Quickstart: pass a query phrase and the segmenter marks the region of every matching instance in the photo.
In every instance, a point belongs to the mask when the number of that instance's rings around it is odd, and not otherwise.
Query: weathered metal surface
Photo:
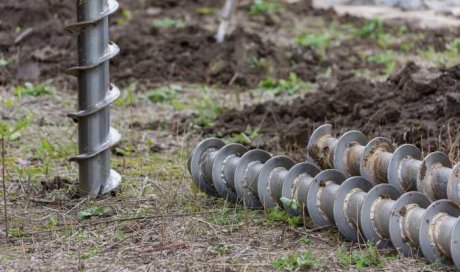
[[[460,207],[451,200],[439,200],[430,204],[430,199],[421,192],[408,192],[402,195],[399,187],[388,184],[373,185],[367,178],[358,176],[347,178],[339,171],[331,169],[321,171],[315,165],[305,162],[296,164],[286,156],[273,156],[261,150],[248,151],[243,146],[235,144],[224,145],[219,139],[209,139],[200,143],[194,151],[190,162],[189,169],[195,182],[216,187],[221,197],[229,198],[229,192],[236,193],[235,199],[241,199],[246,206],[254,208],[265,208],[284,207],[288,213],[298,216],[309,216],[314,224],[322,228],[330,227],[336,225],[343,236],[349,241],[374,243],[380,248],[393,246],[406,256],[415,256],[423,254],[430,262],[455,263],[460,269]],[[415,158],[419,155],[411,146],[395,151],[408,156],[400,156],[394,160],[391,153],[386,151],[392,148],[388,140],[378,139],[367,144],[366,150],[381,149],[377,151],[349,151],[377,157],[381,154],[382,158],[372,158],[376,160],[369,169],[389,168],[392,163],[399,164],[398,168],[405,166],[411,171],[410,180],[414,180],[414,174],[426,165],[425,173],[436,179],[445,179],[452,176],[445,165],[439,163],[442,156],[432,155],[419,164]],[[323,146],[333,146],[339,141],[327,136],[329,144]],[[214,193],[208,187],[200,186],[209,193]],[[398,176],[402,180],[408,180],[403,176]]]
[[[374,185],[388,182],[402,192],[416,190],[423,193],[432,201],[448,198],[460,205],[460,166],[453,171],[451,163],[446,154],[439,152],[431,153],[422,160],[420,149],[412,145],[403,145],[396,149],[390,140],[381,137],[373,139],[363,146],[365,139],[354,131],[347,132],[338,140],[332,136],[332,125],[322,125],[315,131],[309,141],[307,150],[309,162],[334,168],[347,176],[360,175],[367,179]],[[341,142],[342,138],[351,138],[353,134],[354,141],[348,140]],[[355,170],[359,164],[359,172]]]
[[[289,170],[295,165],[295,162],[289,158],[284,156],[276,156],[267,161],[261,170],[261,172],[258,178],[258,191],[259,199],[264,207],[265,208],[273,208],[278,206],[280,207],[284,206],[281,200],[282,192],[282,187]]]

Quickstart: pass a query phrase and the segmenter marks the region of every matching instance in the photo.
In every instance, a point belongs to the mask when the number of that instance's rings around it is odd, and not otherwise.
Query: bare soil
[[[219,118],[215,125],[211,130],[222,136],[244,131],[248,125],[260,128],[266,139],[261,146],[265,148],[285,146],[304,146],[313,130],[325,122],[333,124],[338,131],[357,129],[372,137],[382,136],[387,137],[399,145],[405,143],[415,144],[426,152],[439,151],[448,152],[454,160],[459,157],[459,146],[460,118],[458,110],[460,101],[460,65],[448,69],[424,68],[410,62],[397,73],[391,76],[387,81],[377,82],[351,74],[345,75],[336,79],[331,85],[320,88],[317,92],[306,95],[287,104],[280,105],[272,101],[262,104],[249,106],[240,112],[231,112]]]

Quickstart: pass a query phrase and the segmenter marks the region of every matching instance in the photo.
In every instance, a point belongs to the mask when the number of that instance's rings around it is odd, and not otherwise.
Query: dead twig
[[[2,162],[2,172],[3,190],[4,210],[5,231],[6,233],[6,242],[8,241],[9,231],[8,224],[7,205],[7,198],[6,179],[5,180],[6,172],[5,153],[5,138],[4,135],[1,139],[2,151],[1,150]]]
[[[153,219],[170,218],[185,217],[210,214],[220,211],[221,210],[211,210],[211,211],[192,213],[168,214],[161,215],[143,216],[127,218],[121,218],[106,220],[102,220],[94,222],[91,222],[87,224],[78,225],[76,226],[72,224],[63,225],[62,227],[57,229],[40,231],[32,232],[26,232],[30,235],[41,234],[66,230],[70,227],[75,228],[82,229],[98,225],[115,223],[129,221],[141,221]]]

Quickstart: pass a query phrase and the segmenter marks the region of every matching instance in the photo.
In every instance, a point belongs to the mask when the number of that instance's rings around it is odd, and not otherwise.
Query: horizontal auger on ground
[[[204,191],[213,196],[219,196],[235,202],[242,201],[247,207],[258,208],[283,208],[291,215],[310,216],[314,224],[323,229],[336,225],[343,236],[348,240],[362,243],[371,242],[382,248],[392,246],[406,256],[415,256],[423,254],[430,262],[454,263],[460,269],[460,207],[452,200],[439,200],[430,204],[431,200],[421,192],[412,191],[402,194],[399,187],[384,183],[375,185],[364,177],[358,176],[348,177],[340,171],[331,169],[322,171],[315,165],[304,162],[296,164],[290,159],[284,156],[272,157],[269,153],[259,150],[248,151],[243,146],[236,144],[225,145],[220,139],[208,139],[201,142],[194,150],[189,165],[189,170],[195,183]],[[357,138],[349,133],[346,148],[355,147],[343,152],[347,158],[359,158],[370,145],[359,147],[348,140]],[[328,136],[321,145],[326,148],[333,155],[339,142]],[[393,161],[394,154],[389,152],[383,155],[385,161]],[[414,165],[412,157],[408,157],[403,165]],[[326,163],[332,163],[331,155],[326,155]],[[458,166],[449,172],[458,173]],[[442,166],[437,173],[445,171]],[[386,143],[380,140],[374,142]]]
[[[323,125],[314,131],[308,143],[307,150],[309,160],[319,165],[323,168],[334,168],[348,176],[361,176],[367,179],[374,185],[388,182],[402,192],[417,190],[426,195],[430,201],[448,198],[460,204],[460,183],[459,166],[453,168],[449,158],[444,153],[434,152],[422,159],[421,151],[416,147],[408,144],[395,148],[391,141],[385,138],[376,138],[368,142],[361,133],[356,131],[349,131],[337,139],[332,134],[332,125]]]

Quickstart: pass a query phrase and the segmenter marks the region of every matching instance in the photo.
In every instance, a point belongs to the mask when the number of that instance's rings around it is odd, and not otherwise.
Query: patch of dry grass
[[[116,194],[92,201],[75,197],[77,170],[75,166],[67,162],[67,157],[76,152],[75,141],[76,126],[70,121],[64,119],[62,109],[71,109],[75,98],[64,94],[31,99],[15,100],[15,104],[6,115],[11,122],[30,111],[34,112],[33,120],[17,141],[8,142],[7,157],[7,180],[10,238],[5,244],[5,233],[1,233],[0,268],[6,270],[28,270],[49,271],[62,270],[117,271],[125,270],[170,271],[265,271],[279,268],[276,264],[285,256],[301,256],[307,252],[313,252],[315,266],[309,268],[317,270],[338,270],[353,269],[355,264],[343,264],[343,252],[367,252],[366,247],[345,242],[335,229],[322,231],[312,230],[310,224],[298,227],[289,226],[282,222],[270,220],[265,211],[247,210],[240,206],[234,206],[220,199],[210,198],[194,189],[185,165],[191,150],[201,137],[195,130],[175,136],[167,130],[153,130],[132,126],[136,123],[146,124],[156,118],[166,120],[173,110],[168,106],[161,106],[142,100],[133,105],[121,105],[113,108],[114,122],[124,136],[122,144],[114,151],[113,165],[123,176],[123,182]],[[393,251],[377,251],[378,257],[382,262],[380,266],[369,267],[373,270],[394,270],[415,271],[426,268],[424,262],[414,259],[402,259]],[[183,97],[183,101],[199,95],[199,88],[195,88]],[[99,211],[82,220],[81,211]],[[217,97],[225,96],[220,92],[214,92]]]

